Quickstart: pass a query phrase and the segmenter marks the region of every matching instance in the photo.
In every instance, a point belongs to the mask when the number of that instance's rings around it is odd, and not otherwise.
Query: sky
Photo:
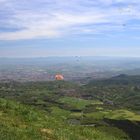
[[[107,56],[140,57],[140,0],[0,0],[0,57],[36,57],[59,56]]]

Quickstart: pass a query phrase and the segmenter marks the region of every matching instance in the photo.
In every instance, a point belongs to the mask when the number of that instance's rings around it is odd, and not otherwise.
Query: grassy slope
[[[112,101],[117,105],[121,107],[125,107],[130,108],[134,110],[140,110],[140,75],[136,76],[120,75],[109,79],[93,81],[89,82],[90,83],[84,86],[83,87],[84,93],[92,95],[93,98],[97,98],[103,101],[107,100]]]
[[[63,97],[59,99],[60,102],[66,104],[68,104],[76,108],[77,109],[84,109],[85,107],[86,106],[92,104],[101,104],[103,103],[97,100],[86,100],[78,98],[70,97]]]
[[[41,140],[45,139],[52,140],[100,140],[124,140],[128,139],[125,133],[124,133],[120,130],[116,128],[110,127],[106,128],[102,127],[98,128],[98,129],[90,127],[78,126],[69,125],[64,121],[59,118],[59,113],[62,114],[67,115],[68,112],[66,112],[60,109],[59,110],[55,108],[55,109],[51,116],[47,113],[43,111],[35,109],[35,108],[24,105],[21,104],[16,102],[3,99],[0,99],[0,139],[5,140],[28,140]]]
[[[128,139],[125,133],[121,130],[116,127],[105,123],[103,118],[112,119],[115,121],[120,120],[129,120],[135,123],[135,121],[140,121],[140,115],[136,114],[139,110],[140,89],[139,84],[139,77],[128,77],[121,75],[120,77],[114,78],[110,80],[98,82],[98,81],[92,83],[92,82],[85,86],[79,88],[78,85],[71,83],[63,81],[59,82],[48,82],[26,83],[23,84],[17,83],[0,84],[0,97],[2,97],[19,101],[22,103],[34,106],[34,108],[30,106],[23,105],[19,103],[5,99],[0,99],[0,138],[8,140],[19,139],[40,139],[63,140],[119,140]],[[68,119],[79,120],[81,124],[97,124],[97,127],[84,126],[71,124],[73,125],[68,124]],[[104,104],[97,99],[107,100],[105,99],[115,102],[114,106]],[[82,96],[87,94],[91,96],[91,100],[87,100]],[[136,113],[134,113],[133,107],[134,108]]]

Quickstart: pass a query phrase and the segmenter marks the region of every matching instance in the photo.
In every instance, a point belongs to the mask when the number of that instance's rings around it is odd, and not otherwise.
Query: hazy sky
[[[140,0],[0,0],[0,57],[34,57],[57,56],[84,56],[92,55],[95,56],[140,56]]]

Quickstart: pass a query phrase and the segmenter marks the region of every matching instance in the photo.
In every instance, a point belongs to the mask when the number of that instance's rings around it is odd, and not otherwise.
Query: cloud
[[[95,1],[91,0],[70,0],[72,1],[64,0],[24,0],[20,1],[14,0],[0,0],[0,9],[1,7],[0,14],[0,40],[18,40],[23,39],[46,38],[51,38],[62,37],[66,35],[73,34],[85,34],[89,32],[93,34],[98,32],[102,33],[114,30],[119,32],[122,28],[121,24],[125,24],[130,20],[136,19],[140,19],[139,8],[140,4],[139,0],[134,0],[133,2],[129,0],[99,0]],[[10,30],[6,30],[7,27]]]

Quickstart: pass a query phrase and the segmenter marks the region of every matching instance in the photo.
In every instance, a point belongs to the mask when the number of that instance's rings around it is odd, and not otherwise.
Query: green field
[[[84,109],[87,105],[94,104],[101,104],[103,103],[97,100],[87,100],[78,98],[70,97],[62,97],[64,98],[60,98],[59,101],[62,103],[70,105],[77,109]]]
[[[63,140],[83,140],[87,139],[92,140],[93,138],[96,140],[102,139],[103,140],[123,140],[125,136],[127,139],[127,135],[120,130],[115,128],[106,128],[108,129],[113,132],[110,136],[108,133],[110,132],[104,132],[104,128],[101,127],[96,129],[97,128],[90,128],[82,126],[76,126],[70,125],[63,121],[62,122],[63,118],[60,119],[58,116],[62,115],[67,116],[68,112],[65,111],[57,108],[53,108],[53,112],[52,113],[53,115],[48,114],[42,110],[35,109],[35,108],[20,104],[13,101],[6,100],[4,99],[0,99],[0,139],[6,140],[13,139],[17,140],[19,139],[23,140],[32,139],[37,139],[44,140],[42,139],[54,140],[58,140],[56,139]],[[120,134],[119,136],[113,135],[114,132],[112,131],[116,131]]]
[[[0,83],[0,140],[41,140],[139,140],[140,136],[139,132],[140,132],[139,95],[139,88],[137,80],[133,83],[133,79],[129,84],[124,84],[118,85],[119,81],[117,77],[117,84],[115,83],[116,81],[110,83],[105,81],[100,81],[92,82],[86,85],[81,86],[73,83],[64,81],[58,82],[53,81],[51,82],[41,82],[19,83],[14,82],[4,83]],[[133,103],[131,102],[133,99]]]

